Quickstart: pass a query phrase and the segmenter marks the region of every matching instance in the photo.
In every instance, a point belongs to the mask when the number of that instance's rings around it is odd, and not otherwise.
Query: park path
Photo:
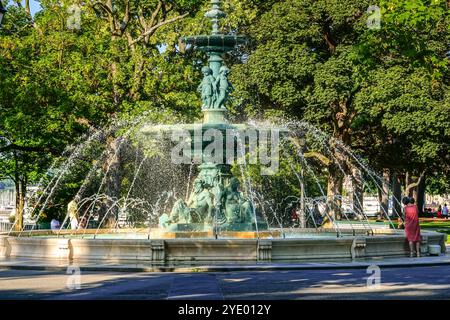
[[[68,277],[65,273],[56,271],[0,270],[0,299],[83,299],[87,300],[102,299],[175,300],[179,299],[191,300],[278,299],[286,300],[297,299],[450,299],[450,265],[428,267],[391,268],[381,269],[379,287],[367,286],[368,274],[365,269],[265,271],[252,271],[213,273],[129,273],[107,272],[84,272],[81,277],[81,290],[69,290],[66,286]]]

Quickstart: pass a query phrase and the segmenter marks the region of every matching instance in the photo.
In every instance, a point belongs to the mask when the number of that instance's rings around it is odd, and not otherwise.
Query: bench
[[[380,222],[372,222],[372,223],[357,221],[335,221],[336,227],[339,229],[344,229],[365,230],[386,230],[390,229],[390,225],[388,223]]]

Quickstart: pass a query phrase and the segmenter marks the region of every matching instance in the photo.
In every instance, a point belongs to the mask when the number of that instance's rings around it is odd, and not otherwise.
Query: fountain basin
[[[325,229],[318,233],[311,230],[305,234],[305,229],[285,233],[285,238],[275,237],[280,230],[270,230],[260,235],[260,239],[252,238],[252,232],[233,232],[222,234],[220,239],[208,238],[212,235],[205,233],[187,233],[185,238],[179,238],[181,234],[174,234],[173,238],[157,239],[148,238],[148,230],[125,230],[113,233],[98,232],[94,238],[96,230],[81,230],[78,235],[69,231],[61,231],[58,238],[58,231],[41,230],[24,233],[20,237],[14,234],[0,234],[0,259],[31,258],[43,260],[56,260],[69,263],[82,263],[83,261],[109,263],[143,263],[151,265],[190,265],[222,263],[230,264],[276,262],[331,261],[337,261],[408,256],[408,245],[403,231],[395,230],[381,230],[372,235],[367,235],[362,230],[353,235],[342,232],[341,237],[337,237],[333,229]],[[429,246],[438,245],[444,254],[446,235],[434,232],[422,232],[422,253],[427,255]],[[101,238],[115,234],[116,238]],[[141,237],[133,239],[130,235]]]
[[[247,41],[245,37],[239,36],[219,34],[214,35],[203,35],[182,37],[181,41],[187,44],[192,44],[200,50],[206,52],[226,52],[234,50],[235,46],[241,44],[245,44]]]

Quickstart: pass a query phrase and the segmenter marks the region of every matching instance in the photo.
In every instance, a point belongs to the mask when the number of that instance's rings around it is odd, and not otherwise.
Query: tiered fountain
[[[232,86],[228,79],[229,69],[223,62],[223,55],[234,49],[236,45],[245,43],[245,37],[227,35],[219,33],[219,20],[226,15],[221,9],[219,0],[211,0],[212,8],[204,15],[212,20],[212,34],[187,37],[183,37],[182,41],[186,44],[192,45],[197,49],[207,53],[209,65],[202,68],[203,78],[198,88],[202,99],[202,111],[204,115],[203,123],[180,126],[176,129],[184,129],[188,133],[190,141],[199,141],[199,149],[194,142],[190,157],[192,159],[199,155],[199,173],[193,184],[194,188],[189,197],[187,203],[181,199],[175,203],[170,215],[165,214],[160,217],[160,225],[163,229],[153,230],[153,234],[165,237],[183,237],[198,236],[201,231],[205,236],[212,234],[217,238],[217,232],[225,233],[229,236],[251,238],[272,236],[279,233],[275,231],[267,232],[268,227],[266,222],[256,215],[255,207],[250,198],[246,199],[239,190],[239,181],[231,175],[231,163],[233,159],[227,158],[226,145],[231,145],[234,153],[239,136],[246,128],[246,124],[230,124],[227,119],[227,110],[226,106]],[[208,143],[204,137],[211,134],[215,138],[222,137],[221,150],[215,150],[223,156],[213,157],[208,157],[205,153]],[[158,126],[157,131],[168,131],[172,133],[176,130],[173,126]],[[155,127],[147,126],[141,130],[145,135],[155,133]],[[225,141],[232,138],[234,141]]]
[[[349,221],[343,226],[330,215],[328,227],[316,223],[314,209],[305,208],[305,181],[303,169],[311,174],[322,194],[320,198],[310,199],[314,204],[327,199],[313,170],[306,160],[300,141],[307,135],[312,136],[318,146],[324,143],[323,135],[310,125],[303,123],[279,127],[228,123],[226,104],[232,87],[228,79],[229,70],[223,63],[223,55],[246,41],[243,37],[220,34],[218,20],[226,15],[220,10],[220,0],[211,0],[212,8],[205,15],[212,20],[212,33],[208,35],[186,37],[181,40],[208,54],[210,64],[202,68],[203,78],[197,90],[201,93],[203,118],[202,123],[194,124],[160,125],[146,124],[137,131],[148,140],[165,133],[177,138],[177,142],[186,142],[188,147],[172,154],[172,160],[186,157],[192,171],[194,165],[198,165],[198,173],[193,182],[193,190],[189,191],[190,180],[185,184],[174,179],[176,187],[188,185],[185,197],[176,197],[170,192],[169,177],[163,174],[154,179],[142,179],[143,186],[150,184],[154,191],[161,187],[160,196],[144,193],[148,198],[129,198],[146,157],[140,161],[124,199],[107,199],[101,192],[107,173],[102,179],[97,193],[83,198],[83,194],[90,181],[91,174],[95,176],[95,167],[86,177],[85,182],[77,195],[79,203],[71,203],[65,222],[78,215],[87,218],[87,224],[76,230],[65,229],[68,224],[63,223],[60,230],[23,230],[19,232],[12,231],[0,234],[0,259],[13,259],[18,257],[46,259],[64,264],[86,260],[106,263],[125,262],[152,265],[214,263],[230,263],[284,261],[363,259],[377,257],[406,256],[408,249],[403,231],[390,228],[374,228],[363,212],[359,212],[357,221],[344,217]],[[297,172],[294,164],[289,163],[300,185],[301,195],[286,195],[281,204],[265,198],[263,190],[256,195],[245,176],[245,167],[241,168],[245,191],[241,192],[239,180],[232,173],[232,161],[227,153],[231,146],[233,158],[243,145],[255,144],[264,149],[260,135],[262,131],[291,136],[294,142],[291,149],[284,148],[300,159],[302,173]],[[111,228],[102,225],[116,208],[119,214],[132,210],[141,212],[147,224],[143,227],[119,228],[119,217],[114,217],[116,221]],[[284,227],[278,216],[291,208],[284,200],[301,204],[300,208],[314,228],[307,228],[305,221],[300,227]],[[67,164],[42,192],[38,202],[46,195],[42,212],[75,157],[70,156]],[[422,251],[426,254],[429,245],[440,245],[445,252],[445,235],[433,232],[423,232]],[[89,228],[89,221],[95,220],[96,206],[104,202],[113,204],[99,220],[97,228]],[[369,176],[374,176],[346,147],[336,142],[343,154],[366,170]],[[227,149],[222,145],[211,150],[209,142],[216,137],[226,138]],[[164,170],[168,165],[161,165],[157,168],[151,168],[145,173],[150,176]],[[239,135],[247,135],[249,129],[256,133],[257,139],[250,142]],[[264,206],[272,207],[262,216],[261,211]],[[96,140],[90,137],[85,145]],[[324,151],[329,151],[329,145],[324,145]],[[268,184],[271,189],[280,186]]]

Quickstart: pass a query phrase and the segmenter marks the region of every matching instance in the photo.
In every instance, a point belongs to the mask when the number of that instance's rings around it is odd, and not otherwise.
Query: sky
[[[37,11],[41,10],[41,8],[39,2],[34,0],[30,0],[30,4],[31,14],[34,15]],[[12,1],[8,1],[8,0],[6,1],[2,1],[2,2],[4,5],[7,1],[10,5]],[[25,3],[25,1],[22,1],[23,6]]]
[[[32,15],[33,15],[38,11],[41,9],[40,5],[37,1],[31,0],[30,1],[30,7]]]

